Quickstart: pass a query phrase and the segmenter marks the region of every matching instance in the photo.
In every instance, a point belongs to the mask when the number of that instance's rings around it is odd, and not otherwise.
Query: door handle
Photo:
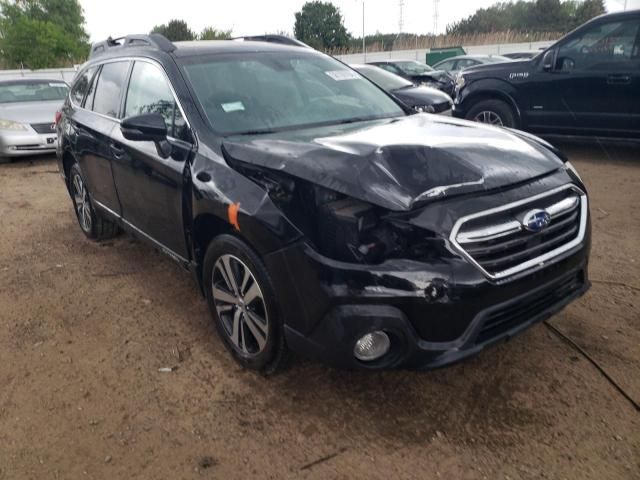
[[[125,154],[126,153],[124,149],[116,144],[112,142],[109,146],[113,156],[117,159],[121,159]]]
[[[615,74],[611,75],[607,75],[607,82],[608,84],[617,85],[627,85],[631,83],[631,75],[621,74]]]

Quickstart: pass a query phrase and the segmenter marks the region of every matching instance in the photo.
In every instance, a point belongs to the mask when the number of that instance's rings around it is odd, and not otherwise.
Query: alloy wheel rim
[[[264,349],[267,343],[269,326],[266,305],[262,291],[255,277],[247,265],[233,255],[226,254],[219,257],[214,266],[211,285],[214,303],[218,316],[227,335],[235,347],[242,355],[250,357],[260,354]]]
[[[85,232],[90,232],[92,225],[91,213],[88,194],[83,181],[80,175],[76,174],[73,179],[73,193],[74,201],[80,225]]]
[[[496,113],[492,111],[482,111],[477,114],[474,118],[476,122],[488,124],[498,126],[505,126],[500,116]]]

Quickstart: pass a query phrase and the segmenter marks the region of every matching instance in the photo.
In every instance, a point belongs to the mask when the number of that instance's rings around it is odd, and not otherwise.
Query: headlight
[[[579,174],[575,168],[571,163],[572,162],[567,161],[566,163],[565,161],[565,167],[569,170],[582,182],[581,176]]]
[[[26,126],[19,123],[8,120],[1,120],[0,118],[0,130],[20,131],[24,131],[27,130]]]
[[[461,71],[457,74],[456,81],[456,86],[458,90],[464,87],[466,83],[466,81]]]

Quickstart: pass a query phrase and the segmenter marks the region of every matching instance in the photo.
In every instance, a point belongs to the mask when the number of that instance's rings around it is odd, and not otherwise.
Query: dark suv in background
[[[530,60],[472,67],[461,72],[457,79],[457,94],[454,107],[454,116],[491,124],[517,128],[545,135],[571,135],[612,137],[640,139],[640,10],[601,16],[585,24]]]
[[[277,369],[289,349],[338,366],[352,368],[435,367],[463,359],[552,315],[589,289],[587,270],[590,241],[588,201],[584,185],[567,160],[550,145],[528,134],[412,111],[346,65],[309,48],[254,41],[171,43],[160,35],[132,36],[93,45],[91,59],[81,68],[57,123],[59,168],[68,189],[82,231],[90,239],[103,240],[125,229],[158,248],[193,274],[207,300],[217,330],[234,357],[245,366],[268,372]]]

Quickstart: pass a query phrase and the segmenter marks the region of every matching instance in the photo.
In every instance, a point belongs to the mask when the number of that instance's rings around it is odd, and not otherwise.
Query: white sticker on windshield
[[[240,101],[236,102],[226,103],[221,104],[222,109],[227,113],[231,112],[240,111],[244,111],[245,109],[244,104]]]
[[[64,83],[49,83],[49,87],[62,88],[66,88],[67,85]]]
[[[350,70],[337,70],[333,71],[327,71],[324,73],[336,81],[341,81],[359,79],[360,77],[358,73],[354,71]]]

